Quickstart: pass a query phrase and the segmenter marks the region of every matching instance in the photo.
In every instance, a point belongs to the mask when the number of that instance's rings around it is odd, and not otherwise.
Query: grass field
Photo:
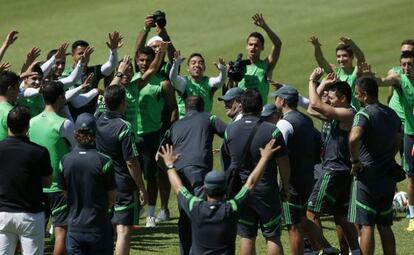
[[[270,0],[252,1],[245,0],[229,1],[212,0],[208,1],[192,0],[170,1],[166,0],[140,1],[127,0],[119,1],[82,1],[78,0],[64,1],[48,0],[38,1],[21,0],[17,1],[3,1],[0,10],[0,38],[4,37],[9,30],[16,29],[20,32],[19,38],[6,54],[4,59],[13,65],[12,69],[19,70],[27,50],[36,45],[43,50],[41,58],[43,60],[48,51],[63,42],[72,42],[78,39],[88,40],[95,48],[95,52],[91,59],[91,64],[105,62],[108,52],[105,43],[107,33],[118,29],[124,36],[125,45],[120,51],[120,56],[133,53],[133,44],[137,34],[143,27],[144,17],[157,9],[164,10],[167,14],[167,27],[174,45],[186,56],[193,52],[201,52],[206,58],[208,76],[217,72],[211,63],[220,56],[230,61],[240,52],[244,53],[245,38],[250,32],[260,30],[251,23],[250,17],[256,12],[262,12],[268,24],[279,35],[283,42],[281,57],[273,75],[275,80],[295,85],[303,95],[307,95],[307,77],[316,64],[313,58],[313,47],[306,41],[311,34],[318,35],[323,45],[325,55],[330,62],[334,64],[334,49],[340,36],[345,35],[351,37],[363,50],[369,63],[377,73],[384,75],[389,68],[398,64],[399,46],[401,40],[414,37],[412,26],[414,8],[411,0],[394,0],[360,1],[356,0],[340,1],[321,0],[307,1]],[[134,238],[132,254],[178,254],[178,242],[176,222],[177,213],[175,200],[172,196],[170,204],[173,220],[152,230],[140,229]],[[414,249],[413,234],[405,232],[407,220],[399,220],[393,227],[396,235],[398,254],[411,254]],[[326,236],[335,244],[336,237],[334,233],[332,221],[329,219],[324,223]],[[216,103],[213,109],[214,113],[225,119],[222,105]],[[258,254],[264,254],[264,242],[259,238],[258,245]],[[283,232],[283,242],[289,255],[287,233]],[[266,36],[265,53],[270,49],[269,40]],[[376,254],[381,254],[378,236]],[[382,90],[381,99],[385,98],[386,91]],[[215,144],[216,149],[220,142],[217,138]],[[405,189],[405,184],[400,184],[401,189]],[[214,166],[218,167],[217,158]],[[67,64],[72,63],[68,57]]]

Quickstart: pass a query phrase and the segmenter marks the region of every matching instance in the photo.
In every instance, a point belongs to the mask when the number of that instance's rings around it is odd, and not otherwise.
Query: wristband
[[[148,28],[144,26],[143,31],[147,33],[150,32],[150,28]]]
[[[175,165],[172,163],[166,165],[168,171],[169,170],[175,168]]]
[[[117,77],[122,78],[123,74],[122,72],[116,72],[115,75]]]

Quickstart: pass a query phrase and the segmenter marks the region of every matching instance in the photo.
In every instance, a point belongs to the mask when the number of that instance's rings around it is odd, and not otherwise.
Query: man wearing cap
[[[281,117],[281,113],[278,109],[274,104],[267,104],[263,106],[263,109],[260,115],[263,120],[276,125],[278,121],[279,121]]]
[[[283,117],[276,125],[282,133],[284,140],[289,151],[289,156],[291,172],[289,186],[290,195],[289,200],[282,203],[284,221],[288,228],[292,254],[304,254],[302,222],[306,220],[306,209],[308,199],[313,187],[314,177],[315,150],[313,149],[315,145],[314,127],[311,118],[297,110],[299,95],[298,91],[293,87],[286,85],[269,95],[275,98],[275,106],[282,112]]]
[[[184,101],[187,96],[202,96],[204,103],[204,111],[211,112],[213,105],[213,95],[225,82],[227,78],[227,71],[223,58],[218,58],[218,64],[214,63],[220,74],[216,77],[208,77],[204,75],[206,67],[204,57],[199,53],[192,53],[189,57],[187,63],[189,76],[182,76],[178,75],[179,68],[184,59],[180,57],[180,53],[178,50],[175,54],[173,65],[169,75],[172,86],[177,90],[178,94],[177,102],[178,104],[180,118],[184,117],[185,113],[185,105]]]
[[[322,174],[315,184],[308,203],[307,217],[310,221],[308,225],[309,231],[307,231],[312,242],[313,247],[319,250],[323,249],[325,253],[340,252],[335,248],[331,247],[328,241],[323,237],[322,230],[319,226],[318,221],[318,216],[323,213],[333,215],[338,229],[342,229],[352,254],[359,254],[358,236],[355,226],[347,221],[346,217],[348,212],[349,200],[349,193],[351,188],[352,178],[350,175],[351,166],[348,142],[349,132],[352,126],[355,110],[351,107],[352,91],[349,85],[345,82],[341,81],[337,81],[335,74],[330,74],[323,80],[319,86],[328,90],[329,104],[323,102],[317,91],[317,82],[321,77],[324,71],[320,68],[315,68],[310,77],[309,82],[310,114],[324,121],[329,121],[331,126],[325,146],[325,152],[322,158]]]
[[[138,154],[135,143],[135,136],[129,122],[122,119],[126,109],[126,96],[125,89],[120,85],[113,85],[106,88],[104,95],[107,111],[96,114],[96,144],[99,151],[111,157],[114,164],[114,172],[116,187],[116,199],[114,207],[114,214],[112,218],[112,223],[116,225],[117,238],[116,247],[116,255],[129,254],[134,212],[135,194],[138,188],[141,206],[145,205],[146,201],[146,193],[140,166],[138,162]]]
[[[226,92],[223,96],[218,97],[218,100],[224,102],[224,106],[226,113],[227,116],[232,119],[232,122],[236,121],[242,118],[241,105],[240,98],[244,91],[241,89],[237,87],[233,88],[228,89]]]
[[[244,184],[254,167],[254,163],[258,162],[260,157],[259,153],[259,149],[272,139],[276,139],[275,145],[282,147],[275,155],[275,160],[269,161],[268,165],[254,192],[246,202],[246,206],[241,208],[237,234],[241,236],[241,254],[253,254],[255,250],[255,242],[259,225],[266,240],[268,254],[283,254],[282,245],[280,240],[281,228],[281,216],[280,197],[277,179],[277,166],[279,166],[280,174],[283,185],[282,195],[284,199],[289,196],[288,187],[290,170],[286,147],[281,133],[274,124],[266,122],[261,122],[259,117],[262,110],[262,98],[259,92],[254,89],[247,89],[241,97],[243,116],[241,120],[231,123],[226,130],[224,142],[224,152],[231,160],[230,166],[225,170],[228,171],[238,170],[241,183]],[[254,135],[251,139],[251,144],[246,153],[246,147],[250,136],[256,131]]]
[[[69,254],[113,254],[113,245],[112,228],[108,211],[114,204],[115,196],[115,186],[113,162],[110,157],[97,151],[95,145],[96,122],[92,114],[84,113],[78,116],[75,125],[75,138],[79,144],[72,151],[64,156],[61,162],[58,185],[63,190],[67,200],[69,214],[68,217],[68,230],[66,238],[66,246]]]
[[[214,133],[223,138],[226,127],[226,124],[219,119],[214,115],[204,112],[203,99],[199,96],[190,96],[186,98],[186,116],[173,124],[171,128],[167,131],[162,144],[170,144],[174,146],[175,153],[181,155],[174,164],[182,181],[187,190],[194,196],[204,198],[203,182],[206,175],[213,167],[212,143],[213,143]],[[189,254],[192,242],[191,237],[191,224],[190,220],[186,214],[183,207],[179,207],[180,216],[178,224],[181,254]]]
[[[7,117],[8,137],[4,140],[0,142],[0,163],[1,161],[0,176],[0,254],[15,254],[15,250],[19,240],[22,248],[22,254],[30,254],[39,255],[44,253],[44,230],[45,220],[42,203],[42,187],[49,187],[52,180],[52,170],[49,153],[44,147],[29,141],[27,134],[29,128],[30,112],[28,108],[23,106],[17,106],[10,110]]]
[[[174,163],[178,159],[176,152],[173,153],[173,147],[170,145],[163,146],[158,156],[163,159],[167,173],[173,189],[178,197],[178,202],[190,219],[192,224],[192,229],[191,233],[193,241],[190,254],[206,254],[229,255],[235,254],[235,243],[237,228],[237,223],[240,209],[245,205],[246,200],[255,187],[260,181],[266,169],[266,165],[274,158],[273,154],[281,147],[273,148],[276,144],[275,140],[272,140],[265,145],[264,149],[260,149],[260,159],[256,166],[247,179],[244,185],[238,193],[233,199],[226,200],[226,177],[223,171],[210,171],[206,176],[204,182],[204,189],[207,197],[207,201],[192,194],[185,187],[176,171]]]

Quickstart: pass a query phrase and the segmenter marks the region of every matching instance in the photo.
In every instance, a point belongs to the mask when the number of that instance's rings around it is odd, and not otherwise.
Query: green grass
[[[157,9],[166,10],[168,23],[167,27],[174,45],[186,56],[193,52],[201,52],[206,58],[208,75],[217,74],[212,62],[220,56],[228,61],[234,59],[237,53],[244,51],[246,37],[251,31],[261,31],[251,23],[250,17],[256,12],[262,12],[267,22],[282,39],[283,45],[281,56],[273,76],[275,80],[295,85],[303,95],[307,95],[307,78],[316,64],[313,58],[313,47],[306,41],[311,34],[319,35],[326,57],[331,63],[335,63],[334,50],[340,36],[344,35],[349,36],[364,50],[367,60],[376,72],[383,75],[393,66],[398,65],[399,44],[402,40],[413,36],[410,20],[413,10],[411,0],[377,1],[360,1],[356,0],[340,1],[319,0],[309,1],[268,0],[254,1],[243,0],[231,1],[211,0],[207,1],[193,0],[170,1],[166,0],[140,1],[127,0],[119,1],[82,1],[78,0],[64,1],[45,0],[41,1],[18,0],[20,1],[3,1],[0,11],[1,22],[0,33],[1,38],[11,29],[17,29],[20,33],[19,38],[6,54],[4,61],[10,61],[15,71],[19,70],[27,50],[36,45],[43,50],[41,58],[43,60],[48,51],[62,42],[72,42],[78,39],[88,40],[95,48],[95,52],[91,59],[91,64],[105,62],[108,52],[105,43],[107,33],[118,29],[124,36],[125,45],[120,51],[120,56],[133,53],[133,44],[137,34],[143,27],[143,18]],[[176,225],[176,218],[171,221],[153,230],[141,229],[134,238],[132,254],[178,254],[178,241]],[[396,222],[393,228],[396,233],[398,254],[410,254],[414,247],[412,240],[413,234],[405,232],[407,220],[401,220]],[[332,221],[324,221],[325,233],[330,241],[337,244]],[[216,103],[213,109],[214,113],[226,120],[222,105]],[[172,195],[170,203],[173,217],[178,216],[175,199]],[[258,239],[258,254],[263,254],[265,246],[263,240]],[[287,234],[284,230],[282,238],[288,255],[289,253]],[[266,37],[264,57],[270,48],[269,39]],[[378,236],[376,254],[381,254]],[[384,100],[386,92],[383,88],[380,99]],[[218,148],[220,143],[217,138],[213,147]],[[404,191],[405,183],[398,185]],[[215,168],[219,167],[216,157]],[[72,63],[69,57],[67,63]]]

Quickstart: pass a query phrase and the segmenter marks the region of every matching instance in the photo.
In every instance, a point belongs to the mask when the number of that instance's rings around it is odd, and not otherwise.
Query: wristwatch
[[[123,73],[121,72],[117,72],[116,71],[115,76],[121,78],[123,75]]]
[[[172,163],[166,165],[168,171],[169,170],[175,168],[174,164]]]

